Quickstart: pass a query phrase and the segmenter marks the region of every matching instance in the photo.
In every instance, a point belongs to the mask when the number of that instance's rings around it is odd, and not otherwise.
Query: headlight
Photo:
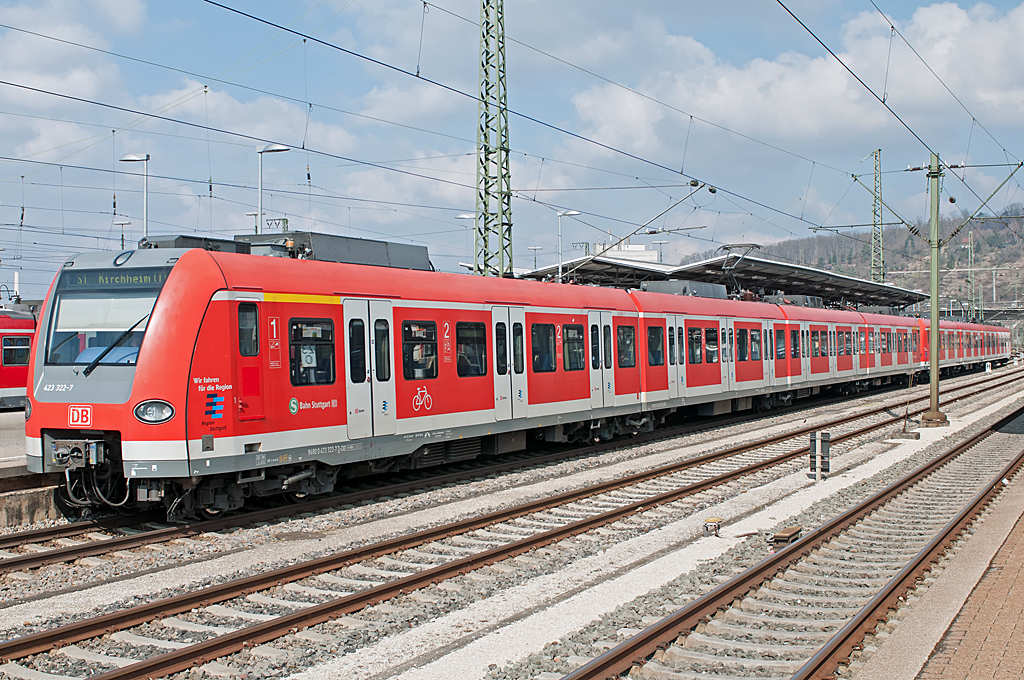
[[[26,397],[24,404],[24,417],[27,422],[30,419],[32,411],[32,404],[31,399]]]
[[[135,407],[134,412],[135,417],[142,422],[149,424],[157,424],[165,422],[171,419],[174,414],[174,409],[169,403],[158,400],[149,400],[140,403]]]

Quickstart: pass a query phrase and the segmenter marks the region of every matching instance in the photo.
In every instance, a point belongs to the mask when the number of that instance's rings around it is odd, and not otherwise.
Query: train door
[[[768,385],[773,386],[777,385],[777,377],[775,363],[775,348],[774,333],[770,326],[767,326],[762,329],[763,335],[763,356],[767,369]]]
[[[601,348],[601,366],[603,405],[608,406],[614,406],[616,398],[615,371],[616,351],[615,353],[613,313],[609,311],[600,311]]]
[[[510,347],[511,351],[512,407],[512,418],[522,418],[527,416],[529,401],[527,374],[526,370],[525,311],[523,307],[508,307],[511,336]]]
[[[373,406],[373,435],[385,435],[397,433],[396,385],[394,377],[394,361],[395,353],[392,349],[393,327],[392,302],[384,300],[369,300],[369,309],[372,328],[368,327],[371,350],[370,354],[371,366],[371,395]]]
[[[266,344],[260,336],[262,327],[259,302],[252,300],[239,300],[237,304],[237,373],[239,388],[237,406],[238,421],[249,421],[265,419],[263,364],[266,352],[261,350],[261,345]],[[280,334],[279,328],[269,329],[271,337],[275,331]],[[275,324],[279,323],[275,317]]]
[[[801,381],[807,381],[810,377],[810,331],[809,322],[803,320],[799,325],[800,330],[801,376]]]
[[[723,390],[731,391],[736,389],[736,356],[734,342],[734,338],[735,328],[733,318],[723,320],[721,331],[722,335],[723,375]]]
[[[509,319],[509,309],[505,307],[492,307],[492,330],[494,363],[493,367],[494,383],[494,417],[496,421],[508,420],[512,418],[512,393],[513,367],[510,360],[511,356],[511,333]]]
[[[345,376],[348,439],[369,438],[373,433],[373,410],[371,368],[368,358],[368,338],[369,300],[345,299],[343,305],[344,330],[342,334],[347,352],[342,353],[344,364],[340,367]]]

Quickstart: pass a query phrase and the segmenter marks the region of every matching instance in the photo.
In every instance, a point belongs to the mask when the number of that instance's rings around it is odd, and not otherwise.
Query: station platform
[[[996,680],[1024,678],[1024,474],[1017,474],[1009,483],[1006,493],[990,506],[990,512],[943,570],[880,646],[853,675],[854,680]]]
[[[0,488],[2,488],[5,481],[9,483],[14,478],[21,477],[29,474],[25,465],[25,429],[24,410],[0,410]]]

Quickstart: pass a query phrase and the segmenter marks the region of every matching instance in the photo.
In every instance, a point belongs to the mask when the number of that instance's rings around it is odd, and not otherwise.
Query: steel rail
[[[519,461],[500,463],[486,469],[452,473],[427,480],[417,480],[340,495],[312,499],[299,504],[274,508],[160,529],[148,532],[118,537],[0,559],[0,574],[74,560],[181,538],[186,538],[237,526],[276,520],[299,513],[320,510],[391,494],[409,492],[427,485],[437,485],[521,467],[586,455],[673,437],[679,435],[665,430],[626,442],[614,440],[594,445],[571,453],[561,452],[543,456],[544,460]],[[885,405],[815,426],[807,427],[773,437],[693,459],[696,465],[751,450],[880,413],[896,407]],[[955,392],[989,382],[995,383],[963,395],[946,397],[944,404],[964,399],[1024,378],[1023,370],[1002,379],[990,378],[951,389]],[[621,480],[627,485],[684,469],[672,464]],[[918,415],[927,409],[909,411],[909,415]],[[889,422],[898,421],[903,417],[894,417]],[[923,401],[927,396],[912,400]]]
[[[253,511],[141,533],[95,541],[0,559],[0,574],[104,554],[117,550],[126,550],[228,528],[276,520],[304,512],[312,512],[389,495],[412,492],[425,486],[436,486],[532,466],[562,461],[647,442],[658,441],[706,429],[708,424],[680,426],[642,435],[629,441],[612,440],[571,451],[563,451],[489,465],[474,469],[452,472],[423,479],[417,479],[356,491],[310,499],[296,504]],[[139,525],[138,518],[112,518],[0,535],[0,550],[26,544],[71,537],[93,531],[112,530]],[[1024,370],[1017,370],[1007,377],[989,377],[951,388],[954,392],[993,382],[987,389],[993,389],[1024,377]],[[885,409],[881,408],[865,413],[864,418]],[[920,401],[927,397],[918,397],[911,401]],[[793,436],[806,433],[802,429]]]
[[[806,534],[802,538],[761,561],[749,569],[686,605],[676,612],[598,657],[564,676],[562,680],[600,680],[620,676],[701,623],[718,611],[725,608],[810,553],[819,546],[883,505],[892,498],[988,437],[996,430],[1024,414],[1024,407],[1003,418],[976,435],[853,507]]]
[[[1015,459],[1006,466],[896,575],[834,636],[793,675],[791,680],[804,680],[832,678],[833,673],[843,662],[848,662],[850,653],[862,642],[866,633],[887,620],[889,610],[895,608],[900,597],[913,587],[917,579],[927,572],[959,537],[962,532],[994,498],[1002,481],[1017,473],[1024,460],[1024,448]]]
[[[270,587],[343,567],[349,564],[406,549],[626,486],[742,452],[757,447],[749,444],[668,466],[630,476],[628,482],[621,479],[531,502],[523,505],[448,525],[425,530],[373,545],[359,548],[170,598],[0,643],[0,658],[10,661],[88,638],[104,632],[111,632],[184,611],[222,601]],[[466,571],[617,520],[636,512],[673,501],[789,461],[805,454],[809,447],[802,448],[678,489],[658,495],[504,546],[430,570],[431,574],[440,575],[440,569],[456,564]],[[426,585],[417,579],[422,573],[375,588],[373,593],[390,592],[382,600]],[[900,420],[900,415],[837,437],[833,441],[838,442],[853,438]],[[367,605],[354,594],[333,602],[364,603],[353,609],[345,609],[341,615]],[[771,439],[787,439],[798,435],[789,434]],[[397,584],[397,590],[390,591],[386,588]],[[307,614],[311,611],[305,608],[300,614]]]

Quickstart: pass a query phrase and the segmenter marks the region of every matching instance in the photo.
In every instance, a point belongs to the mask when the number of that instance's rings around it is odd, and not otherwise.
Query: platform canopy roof
[[[563,263],[563,279],[582,284],[638,289],[644,281],[687,280],[723,284],[732,293],[737,288],[763,294],[780,293],[821,297],[827,308],[850,304],[858,306],[905,307],[928,299],[927,294],[803,266],[736,254],[727,254],[699,262],[680,266],[633,261],[602,256],[577,258]],[[545,279],[557,276],[557,264],[525,273],[522,278]]]

